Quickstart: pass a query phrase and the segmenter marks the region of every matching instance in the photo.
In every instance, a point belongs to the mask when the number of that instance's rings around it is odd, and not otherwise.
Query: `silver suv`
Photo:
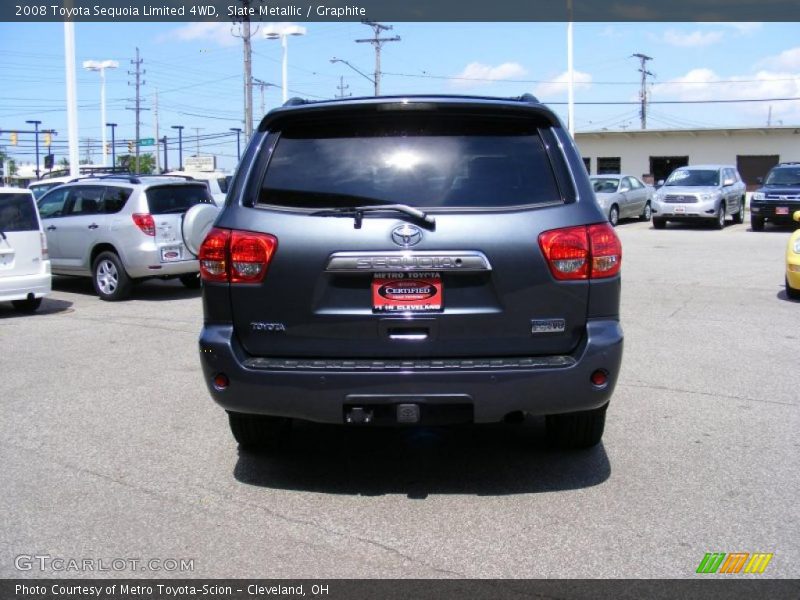
[[[54,188],[39,199],[38,206],[47,239],[53,274],[91,276],[97,293],[101,299],[112,301],[129,297],[134,281],[155,277],[167,279],[177,277],[189,288],[200,287],[198,260],[185,248],[182,237],[183,213],[196,204],[214,204],[206,183],[178,177],[109,175],[101,177],[77,180]]]
[[[724,229],[727,215],[731,215],[734,223],[740,224],[744,221],[746,186],[735,167],[730,165],[698,165],[676,168],[654,195],[652,203],[652,217],[654,229],[663,229],[668,221],[699,220],[707,222],[717,229]]]

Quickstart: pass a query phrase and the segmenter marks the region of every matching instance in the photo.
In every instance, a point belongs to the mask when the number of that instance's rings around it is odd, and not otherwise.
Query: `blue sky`
[[[639,51],[655,58],[647,65],[654,74],[651,100],[704,100],[742,98],[800,97],[800,26],[796,23],[575,23],[576,101],[636,101],[639,88],[638,62],[629,55]],[[76,32],[80,139],[100,140],[99,75],[80,69],[82,60],[118,60],[121,68],[107,72],[107,120],[118,123],[117,139],[133,139],[134,112],[125,110],[133,96],[129,62],[139,46],[145,69],[144,106],[151,108],[154,91],[158,90],[161,135],[173,135],[170,125],[184,125],[184,156],[196,153],[195,126],[203,137],[242,126],[242,41],[232,36],[230,23],[77,23]],[[445,93],[511,96],[531,91],[545,102],[566,102],[566,23],[394,23],[390,35],[399,35],[403,41],[384,45],[382,90],[384,94]],[[43,128],[57,129],[60,144],[66,140],[63,27],[60,23],[0,24],[0,129],[24,129],[26,119],[41,119]],[[342,64],[330,64],[331,57],[344,58],[370,75],[375,66],[372,46],[352,41],[370,36],[372,30],[358,23],[306,23],[307,35],[289,40],[289,94],[315,98],[333,98],[342,75],[352,95],[372,95],[372,84]],[[741,104],[651,105],[648,128],[739,126],[764,126],[771,108],[772,124],[800,125],[800,101]],[[576,130],[639,128],[638,105],[576,106]],[[281,44],[254,36],[253,77],[280,85]],[[236,154],[235,137],[201,142],[201,154],[216,153],[221,167],[232,168]],[[24,137],[17,148],[8,146],[8,135],[0,135],[0,145],[23,161],[30,159]],[[265,105],[268,110],[280,103],[280,89],[266,88]],[[153,137],[153,111],[143,113],[142,137]],[[253,95],[256,121],[262,112],[258,87]],[[552,106],[566,120],[566,106]],[[94,159],[99,163],[99,143],[95,145]],[[177,164],[177,152],[171,152],[170,163]],[[67,152],[56,146],[57,159]]]

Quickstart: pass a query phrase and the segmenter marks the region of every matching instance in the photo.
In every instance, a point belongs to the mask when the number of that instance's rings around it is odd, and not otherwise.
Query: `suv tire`
[[[33,313],[38,309],[42,302],[42,298],[27,298],[23,300],[15,300],[11,302],[15,310],[22,313]]]
[[[275,451],[285,446],[290,434],[291,420],[286,418],[228,412],[230,428],[234,438],[242,448],[250,450],[268,450]]]
[[[751,215],[751,227],[752,231],[763,231],[765,223],[764,217],[757,217]]]
[[[732,220],[734,224],[742,224],[744,220],[745,204],[745,199],[741,199],[739,204],[739,208],[738,212],[732,215]]]
[[[128,298],[132,290],[133,282],[125,270],[117,254],[110,251],[103,251],[95,258],[92,271],[92,279],[95,290],[101,300],[110,301],[118,301]]]
[[[589,448],[599,443],[603,435],[607,408],[607,404],[597,409],[573,413],[550,415],[546,415],[546,432],[548,441],[552,446],[563,449],[576,449]]]
[[[181,282],[186,288],[191,289],[201,289],[201,279],[199,273],[190,273],[179,276]]]
[[[720,203],[718,210],[716,214],[712,225],[714,229],[718,230],[722,230],[725,226],[726,214],[726,208],[724,203]]]

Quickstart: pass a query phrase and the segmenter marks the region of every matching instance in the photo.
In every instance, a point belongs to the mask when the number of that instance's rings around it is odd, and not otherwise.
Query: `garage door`
[[[779,162],[779,155],[737,155],[737,168],[743,180],[746,182],[748,191],[759,187],[758,178],[763,178],[773,166]]]

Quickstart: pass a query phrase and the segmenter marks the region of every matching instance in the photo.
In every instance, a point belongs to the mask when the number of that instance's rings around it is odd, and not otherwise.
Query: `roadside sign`
[[[138,142],[140,146],[151,146],[155,145],[155,139],[153,138],[140,138]]]
[[[210,156],[200,156],[186,157],[184,160],[184,170],[187,171],[210,172],[216,170],[216,157],[212,155]]]

